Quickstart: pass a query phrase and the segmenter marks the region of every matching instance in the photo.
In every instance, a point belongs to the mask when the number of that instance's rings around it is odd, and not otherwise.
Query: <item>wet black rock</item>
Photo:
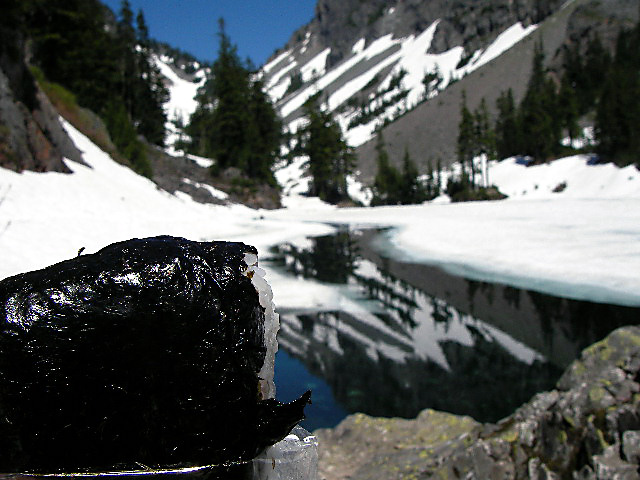
[[[281,440],[302,417],[309,393],[288,405],[262,398],[259,375],[267,353],[264,330],[265,312],[246,267],[245,254],[256,254],[255,248],[239,243],[190,241],[171,237],[157,237],[116,243],[92,255],[85,255],[36,271],[8,278],[0,282],[0,473],[42,473],[90,471],[197,466],[249,460],[267,446]]]

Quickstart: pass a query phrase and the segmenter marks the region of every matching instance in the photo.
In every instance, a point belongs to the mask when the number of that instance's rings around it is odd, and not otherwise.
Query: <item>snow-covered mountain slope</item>
[[[339,121],[349,143],[357,148],[359,180],[370,185],[375,173],[375,133],[382,130],[391,161],[399,166],[406,148],[422,172],[439,159],[444,166],[455,160],[460,107],[464,93],[470,110],[475,109],[484,97],[491,115],[500,92],[512,88],[517,102],[522,96],[529,80],[535,42],[542,41],[548,66],[555,71],[562,69],[563,49],[579,44],[596,31],[610,48],[619,28],[632,25],[638,14],[627,0],[606,1],[574,0],[559,2],[495,1],[484,2],[392,1],[359,2],[347,0],[320,0],[313,20],[295,33],[285,47],[276,53],[263,68],[263,75],[270,94],[290,130],[295,132],[303,122],[301,107],[308,98],[318,92]]]
[[[499,0],[485,4],[463,1],[452,5],[447,2],[393,1],[358,2],[349,0],[319,0],[313,20],[295,33],[284,49],[276,53],[262,69],[265,85],[289,129],[294,132],[300,125],[301,107],[312,95],[321,92],[327,108],[335,113],[351,146],[357,147],[371,139],[377,129],[433,98],[450,85],[494,59],[534,31],[538,23],[561,8],[562,2],[554,1],[546,2],[543,8],[539,2],[520,0],[507,2]]]
[[[167,132],[166,143],[170,152],[174,152],[173,146],[180,137],[180,132],[175,123],[185,125],[188,123],[190,117],[196,109],[197,105],[195,98],[198,90],[204,83],[206,79],[206,68],[197,68],[194,74],[189,75],[183,72],[179,73],[178,69],[173,64],[170,58],[165,55],[154,55],[153,58],[155,64],[165,78],[165,85],[169,91],[169,100],[165,103],[164,107],[167,118],[166,128]]]
[[[420,34],[395,39],[390,33],[368,43],[365,38],[358,39],[353,45],[350,55],[332,68],[327,68],[330,47],[302,63],[292,51],[284,52],[263,67],[268,91],[290,130],[296,131],[303,104],[316,93],[322,92],[328,108],[335,112],[350,145],[356,147],[372,138],[376,129],[414,108],[420,103],[434,97],[451,83],[459,79],[495,58],[536,29],[536,25],[524,26],[518,22],[504,30],[487,47],[476,50],[465,64],[461,64],[466,49],[460,45],[438,54],[429,53],[440,21],[436,20]],[[297,74],[303,82],[299,89],[290,92],[291,86]],[[308,33],[298,52],[302,55],[312,35]]]

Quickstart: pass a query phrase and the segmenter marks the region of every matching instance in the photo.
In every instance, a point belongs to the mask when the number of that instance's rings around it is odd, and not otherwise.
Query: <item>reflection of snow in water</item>
[[[340,344],[341,335],[361,345],[371,359],[376,361],[382,356],[399,363],[405,362],[410,358],[434,362],[447,371],[452,371],[442,346],[446,342],[454,342],[469,347],[475,346],[478,335],[484,340],[498,345],[520,362],[531,365],[536,361],[546,361],[541,354],[487,323],[470,315],[461,313],[442,300],[385,277],[373,262],[361,258],[346,285],[323,284],[323,287],[334,290],[331,304],[317,307],[317,312],[323,312],[313,324],[311,338],[342,356],[344,352]],[[311,343],[307,332],[303,332],[303,325],[296,314],[283,314],[281,342],[285,348],[299,355],[303,355]],[[370,284],[384,285],[384,292],[371,295],[365,291]],[[285,254],[286,265],[292,265],[296,260]],[[339,297],[342,308],[337,309],[334,301]],[[330,310],[342,310],[342,316]],[[371,297],[376,297],[376,301],[371,301]]]

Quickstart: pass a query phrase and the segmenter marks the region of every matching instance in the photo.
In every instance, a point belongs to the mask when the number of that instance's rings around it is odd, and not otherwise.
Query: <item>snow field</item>
[[[167,116],[167,122],[166,127],[168,134],[166,139],[166,143],[173,152],[172,147],[179,137],[178,132],[172,123],[172,120],[179,119],[187,123],[191,115],[197,109],[197,103],[195,99],[198,89],[204,84],[205,78],[204,72],[198,72],[199,81],[196,83],[190,82],[179,77],[169,65],[167,58],[160,58],[154,55],[153,60],[163,76],[167,78],[169,84],[168,88],[170,93],[169,101],[164,105],[164,109]]]
[[[0,264],[0,278],[40,268],[76,256],[82,247],[85,253],[92,253],[111,243],[137,237],[172,235],[197,240],[218,240],[241,241],[254,245],[264,252],[272,244],[281,243],[291,238],[303,238],[310,232],[320,235],[327,232],[328,227],[260,219],[259,212],[240,205],[228,206],[205,205],[195,202],[187,195],[175,196],[161,190],[152,182],[117,163],[68,123],[61,120],[72,139],[82,152],[88,167],[66,160],[73,174],[23,172],[19,173],[0,168],[0,250],[2,257]]]
[[[378,248],[397,258],[440,266],[451,273],[479,280],[496,282],[570,298],[626,305],[640,305],[640,197],[598,198],[593,199],[560,197],[556,199],[510,200],[495,202],[473,202],[461,204],[429,204],[401,207],[380,207],[364,209],[337,209],[332,212],[307,210],[271,213],[272,219],[277,215],[314,221],[340,223],[371,227],[392,226],[396,229],[378,243]]]
[[[495,184],[501,191],[513,199],[526,198],[555,198],[559,197],[582,198],[640,198],[640,173],[636,167],[630,166],[619,168],[612,164],[590,164],[589,155],[575,155],[544,164],[528,167],[516,158],[509,158],[499,162],[490,162],[488,171],[489,183]]]

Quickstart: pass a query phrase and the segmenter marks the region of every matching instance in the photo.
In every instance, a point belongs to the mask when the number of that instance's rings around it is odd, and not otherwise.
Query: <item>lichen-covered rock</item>
[[[480,425],[470,419],[426,410],[416,420],[376,419],[361,415],[350,417],[332,431],[319,431],[320,443],[321,472],[326,480],[345,478],[346,473],[353,479],[530,479],[541,480],[564,479],[615,480],[640,479],[640,383],[640,327],[619,328],[603,340],[584,350],[583,355],[570,366],[559,381],[556,390],[539,394],[512,415],[495,424]],[[334,466],[340,455],[346,455],[350,470],[346,472]],[[430,443],[415,434],[420,425],[431,433]],[[425,418],[446,418],[446,422],[424,423]],[[350,449],[358,449],[358,456],[351,456]],[[441,440],[433,441],[433,434]]]
[[[480,432],[481,425],[469,417],[460,416],[426,409],[415,420],[376,418],[361,414],[350,415],[336,429],[322,429],[313,433],[319,438],[319,466],[321,478],[334,479],[359,478],[400,478],[414,476],[428,465],[434,469],[439,467],[438,459],[445,458],[458,449],[473,444]]]

